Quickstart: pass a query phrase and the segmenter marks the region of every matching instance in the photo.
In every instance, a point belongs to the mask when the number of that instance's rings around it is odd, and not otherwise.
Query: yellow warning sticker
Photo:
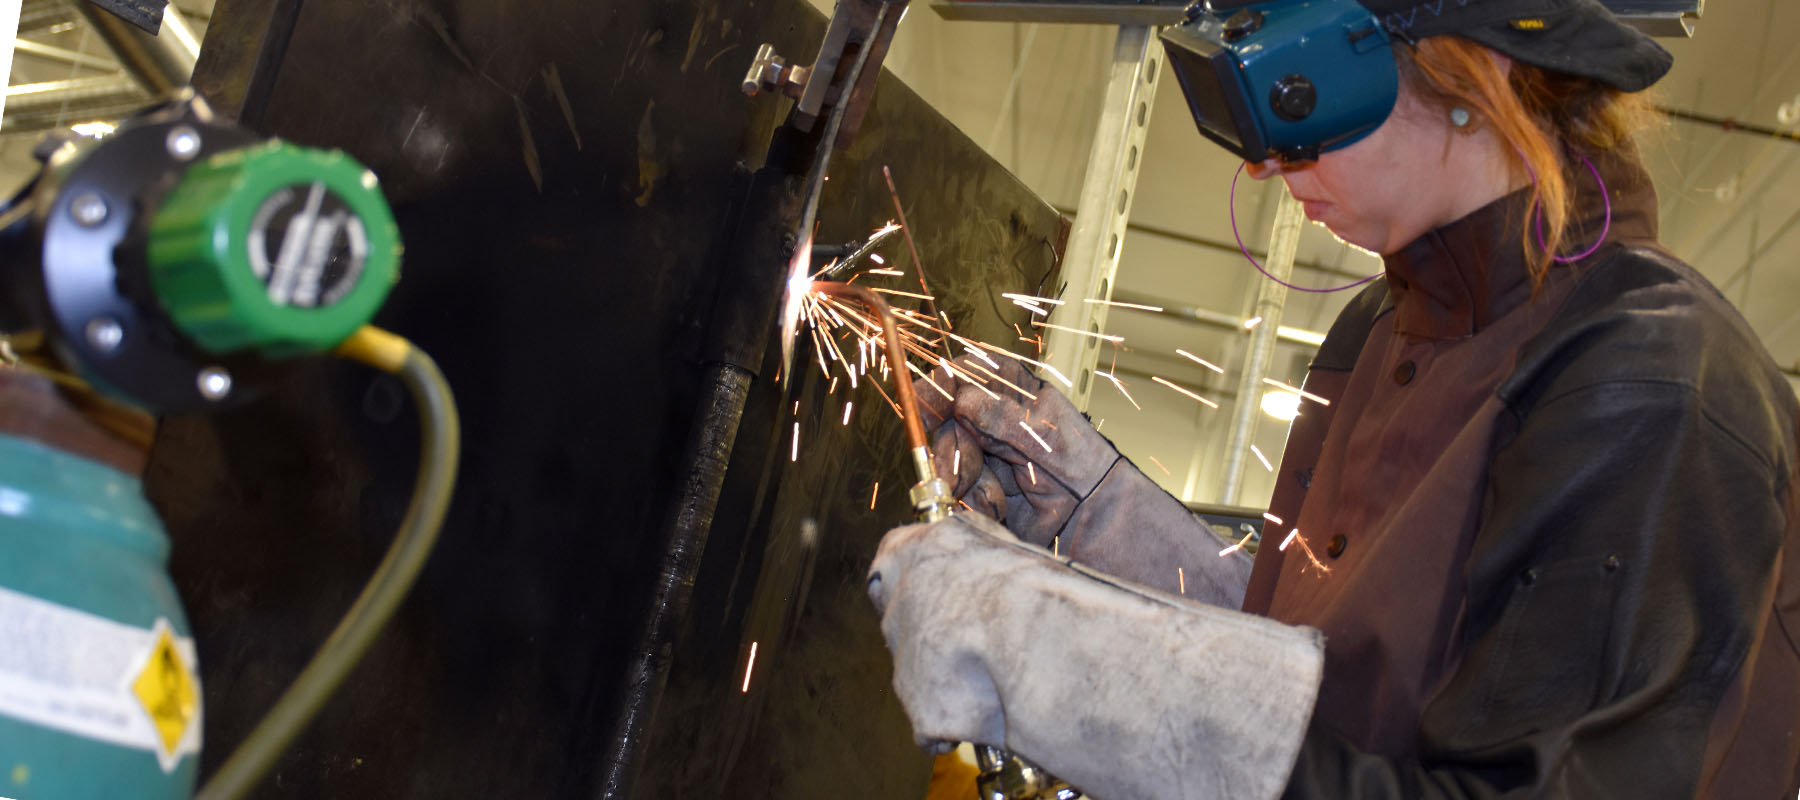
[[[1547,23],[1544,19],[1536,18],[1524,18],[1512,20],[1511,26],[1517,30],[1526,31],[1535,31],[1544,30],[1548,27]]]
[[[196,682],[169,629],[159,625],[159,631],[148,659],[132,683],[131,690],[150,717],[164,758],[172,758],[198,715],[199,705]]]

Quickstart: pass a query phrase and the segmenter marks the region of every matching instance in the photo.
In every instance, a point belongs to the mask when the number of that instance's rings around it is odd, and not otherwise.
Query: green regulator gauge
[[[401,250],[397,227],[373,173],[342,152],[314,150],[274,141],[262,145],[219,153],[191,168],[166,198],[149,225],[147,253],[152,285],[165,310],[184,334],[213,354],[252,350],[271,357],[329,350],[370,320],[397,279]]]

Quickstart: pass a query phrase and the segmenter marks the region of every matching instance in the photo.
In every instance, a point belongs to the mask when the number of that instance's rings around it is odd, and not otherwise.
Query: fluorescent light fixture
[[[1283,421],[1291,421],[1299,415],[1299,410],[1302,399],[1299,394],[1283,390],[1275,390],[1264,393],[1260,404],[1263,411],[1270,416]]]

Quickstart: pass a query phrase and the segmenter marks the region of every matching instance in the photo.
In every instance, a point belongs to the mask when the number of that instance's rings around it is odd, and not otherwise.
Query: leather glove
[[[955,370],[940,369],[914,385],[928,429],[935,430],[932,453],[939,475],[952,485],[953,494],[973,510],[997,520],[1027,542],[1048,549],[1059,535],[1058,552],[1076,561],[1141,584],[1228,608],[1240,607],[1253,560],[1241,551],[1220,557],[1224,544],[1212,530],[1120,453],[1061,392],[1010,358],[998,360],[997,366],[966,356],[954,362]],[[1030,399],[1006,382],[1035,396]]]
[[[1324,650],[1319,632],[1161,594],[1094,572],[1019,541],[986,517],[963,512],[936,523],[898,528],[885,536],[870,572],[869,586],[895,666],[894,684],[922,748],[960,740],[1003,746],[1096,797],[1138,800],[1275,799],[1283,790],[1310,719],[1321,676]]]

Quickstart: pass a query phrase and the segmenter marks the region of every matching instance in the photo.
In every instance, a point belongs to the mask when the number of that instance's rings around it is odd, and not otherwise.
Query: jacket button
[[[1402,362],[1396,366],[1393,375],[1394,379],[1397,384],[1404,385],[1408,384],[1412,380],[1416,373],[1416,365],[1412,360]]]
[[[1342,555],[1347,545],[1347,538],[1341,534],[1331,536],[1327,548],[1327,552],[1330,557],[1337,558]]]

